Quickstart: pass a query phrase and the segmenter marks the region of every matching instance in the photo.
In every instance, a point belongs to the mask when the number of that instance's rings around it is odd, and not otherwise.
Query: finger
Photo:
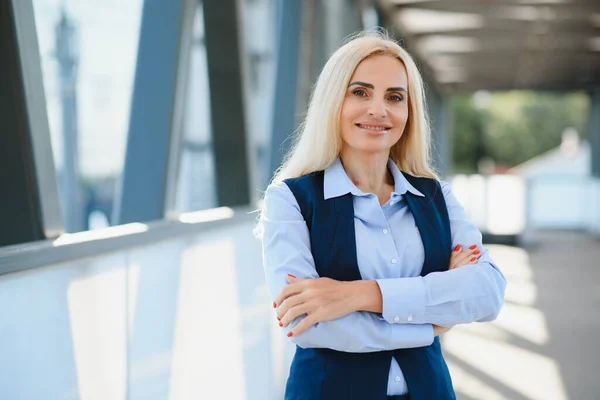
[[[461,251],[462,247],[460,244],[457,244],[453,249],[450,256],[449,266],[449,270],[453,268],[455,264],[455,260],[458,254],[460,254],[460,249]]]
[[[467,258],[471,255],[472,251],[468,249],[464,250],[454,254],[450,262],[450,269],[456,268],[458,266],[462,263],[464,263]]]
[[[288,283],[291,283],[300,282],[306,279],[300,278],[299,278],[293,275],[288,273],[287,275],[287,279]]]
[[[474,254],[469,260],[468,264],[476,264],[481,256],[481,254],[477,254],[477,255]]]
[[[289,337],[296,336],[308,329],[318,322],[319,322],[317,318],[313,315],[309,315],[306,317],[286,335]]]
[[[286,286],[282,289],[275,299],[273,305],[276,309],[277,308],[282,304],[284,300],[291,296],[292,296],[301,292],[301,288],[298,283],[294,283]]]
[[[309,313],[310,309],[309,305],[305,303],[301,303],[291,308],[281,317],[280,326],[285,327],[287,326],[298,317]]]
[[[467,251],[463,251],[459,256],[458,255],[454,261],[454,267],[452,268],[457,268],[464,265],[468,264],[472,256],[471,250],[465,250]]]
[[[281,321],[289,310],[298,305],[304,302],[302,294],[296,294],[289,297],[283,301],[277,310],[277,318]]]
[[[449,269],[453,269],[460,266],[468,264],[474,253],[475,252],[479,251],[476,247],[472,249],[468,248],[461,252],[457,254],[452,258],[450,263],[451,265]]]

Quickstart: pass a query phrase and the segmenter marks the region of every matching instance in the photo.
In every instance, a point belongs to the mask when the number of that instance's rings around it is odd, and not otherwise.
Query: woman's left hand
[[[316,323],[340,318],[354,311],[351,282],[339,281],[329,278],[307,279],[298,278],[288,274],[287,278],[289,285],[283,288],[275,300],[274,306],[277,307],[277,317],[280,321],[280,326],[286,326],[300,315],[307,315],[294,329],[289,332],[288,336],[298,335]]]

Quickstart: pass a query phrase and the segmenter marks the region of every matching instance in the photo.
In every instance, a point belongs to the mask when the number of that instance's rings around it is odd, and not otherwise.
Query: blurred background
[[[327,58],[347,36],[361,29],[386,28],[415,58],[424,77],[433,132],[435,166],[457,195],[509,282],[505,305],[497,322],[457,326],[444,336],[445,351],[459,399],[600,399],[599,355],[593,342],[600,332],[600,31],[600,3],[593,0],[197,0],[0,0],[0,188],[0,399],[281,399],[293,348],[279,331],[264,280],[259,242],[251,235],[260,199],[304,114],[312,85]]]

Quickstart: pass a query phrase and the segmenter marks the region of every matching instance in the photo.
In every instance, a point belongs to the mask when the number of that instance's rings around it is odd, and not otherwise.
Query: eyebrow
[[[374,89],[374,85],[373,85],[369,83],[358,81],[353,81],[355,82],[351,82],[348,87],[355,85],[367,87],[367,88]],[[386,88],[386,92],[393,91],[399,91],[406,92],[406,89],[402,87],[391,87],[387,89]]]

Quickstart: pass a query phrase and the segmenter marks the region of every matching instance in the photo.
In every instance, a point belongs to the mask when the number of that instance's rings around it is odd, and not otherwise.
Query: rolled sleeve
[[[418,324],[423,322],[427,300],[425,283],[422,277],[412,277],[414,278],[390,279],[377,279],[376,281],[379,286],[382,296],[382,316],[389,324],[397,324],[401,323]]]

